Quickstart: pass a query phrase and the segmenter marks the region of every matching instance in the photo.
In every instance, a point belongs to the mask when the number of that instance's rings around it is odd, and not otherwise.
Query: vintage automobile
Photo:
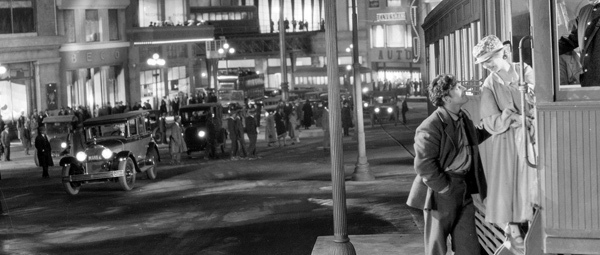
[[[188,149],[187,154],[189,155],[195,151],[205,151],[209,157],[216,157],[216,149],[220,147],[222,153],[225,153],[225,144],[227,135],[227,131],[222,125],[222,117],[223,109],[221,103],[203,103],[201,104],[193,104],[184,106],[180,108],[181,121],[183,130],[184,140]]]
[[[77,116],[73,115],[63,115],[59,116],[49,116],[43,119],[43,123],[46,127],[47,133],[51,147],[51,154],[53,158],[58,158],[67,155],[75,155],[75,152],[82,150],[84,147],[81,130],[78,129],[79,120]]]
[[[371,104],[364,104],[363,106],[367,105],[365,112],[369,113],[372,127],[377,123],[394,122],[396,125],[398,122],[398,116],[399,110],[396,104],[398,99],[398,94],[393,91],[378,91],[372,92],[371,99]]]
[[[157,174],[156,166],[160,160],[158,148],[153,138],[147,118],[149,111],[133,111],[131,112],[102,116],[85,120],[83,124],[84,139],[86,147],[74,156],[66,156],[61,159],[59,165],[63,167],[62,172],[62,183],[67,193],[71,195],[77,195],[82,184],[113,181],[118,182],[123,190],[128,191],[134,187],[137,173],[145,172],[149,179],[155,179]]]

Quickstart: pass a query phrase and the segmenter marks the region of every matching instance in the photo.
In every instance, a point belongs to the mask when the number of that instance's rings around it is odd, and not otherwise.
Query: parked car
[[[195,151],[206,151],[206,154],[210,157],[216,157],[216,148],[220,148],[223,154],[225,151],[225,144],[227,136],[227,132],[222,123],[223,106],[219,103],[203,103],[201,104],[193,104],[184,106],[180,108],[181,122],[184,136],[184,140],[188,149],[187,154],[189,155]]]
[[[81,131],[78,127],[79,121],[77,116],[73,115],[62,115],[60,116],[49,116],[43,119],[43,123],[46,127],[47,133],[51,147],[51,154],[53,158],[58,158],[67,155],[73,155],[84,148],[83,139]]]
[[[66,156],[61,159],[59,165],[63,167],[62,172],[62,182],[67,193],[71,195],[78,195],[81,185],[96,182],[118,182],[123,190],[128,191],[134,187],[137,173],[145,172],[149,179],[155,179],[157,174],[156,166],[160,159],[158,148],[153,138],[148,119],[148,111],[131,111],[131,112],[102,116],[85,120],[83,124],[85,147],[74,156]]]

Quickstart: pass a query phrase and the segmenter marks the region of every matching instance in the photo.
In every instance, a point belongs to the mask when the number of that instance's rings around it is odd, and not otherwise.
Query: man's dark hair
[[[428,88],[430,101],[432,102],[434,106],[444,106],[445,102],[443,100],[444,97],[449,96],[449,92],[456,86],[457,82],[454,76],[450,74],[442,74],[435,77],[431,83],[430,83]]]

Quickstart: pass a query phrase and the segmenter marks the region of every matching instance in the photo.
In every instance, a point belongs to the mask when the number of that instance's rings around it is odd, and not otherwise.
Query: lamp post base
[[[350,241],[349,240],[346,242],[333,242],[329,253],[327,254],[338,255],[356,255],[356,252],[354,247]]]
[[[369,165],[369,163],[357,163],[355,169],[354,173],[352,175],[352,180],[355,181],[372,181],[376,179],[370,170]]]

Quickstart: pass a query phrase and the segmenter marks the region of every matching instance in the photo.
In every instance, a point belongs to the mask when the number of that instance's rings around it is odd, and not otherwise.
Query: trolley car
[[[577,84],[565,84],[560,69],[561,56],[558,50],[559,37],[567,34],[580,9],[589,4],[587,0],[498,0],[490,1],[468,0],[444,0],[427,15],[423,24],[426,50],[426,74],[424,78],[427,83],[439,73],[451,73],[472,87],[472,99],[466,107],[476,124],[479,120],[479,96],[477,87],[488,74],[481,66],[475,65],[471,53],[473,48],[482,37],[493,34],[506,41],[511,42],[513,51],[513,62],[524,62],[532,66],[535,74],[536,115],[538,150],[536,172],[537,170],[540,201],[534,219],[529,225],[522,249],[516,250],[502,248],[503,230],[484,221],[485,207],[476,197],[478,238],[487,254],[600,254],[600,176],[599,171],[600,165],[600,132],[597,127],[600,122],[600,80],[598,86],[584,87]],[[481,147],[482,158],[485,166],[493,155],[486,141]]]

